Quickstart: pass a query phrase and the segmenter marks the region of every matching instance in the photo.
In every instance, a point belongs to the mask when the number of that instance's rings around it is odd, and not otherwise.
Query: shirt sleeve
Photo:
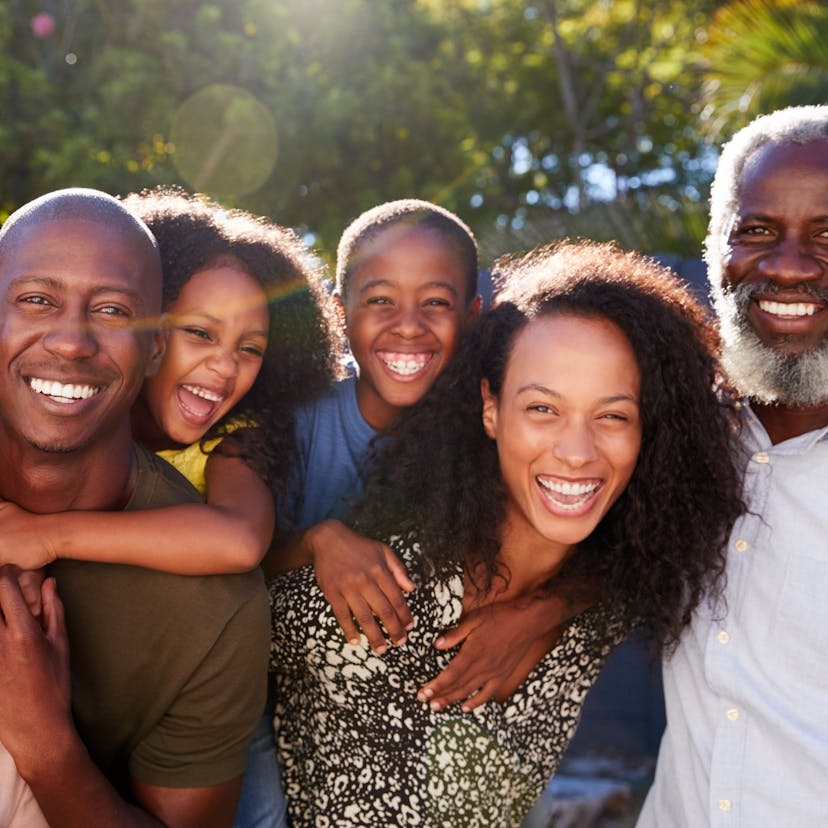
[[[257,591],[229,620],[186,681],[175,701],[158,723],[133,751],[130,760],[130,774],[146,784],[164,787],[200,787],[218,784],[243,774],[248,743],[265,707],[269,621],[267,603]]]

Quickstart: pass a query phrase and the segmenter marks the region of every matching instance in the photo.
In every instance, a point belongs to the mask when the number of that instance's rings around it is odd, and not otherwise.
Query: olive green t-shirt
[[[134,566],[61,560],[52,567],[65,608],[72,664],[72,703],[78,730],[97,764],[122,793],[127,793],[129,776],[159,787],[203,787],[232,779],[243,772],[247,745],[265,704],[270,619],[267,598],[261,570],[238,575],[180,576]],[[147,509],[201,500],[193,487],[166,462],[137,446],[138,465],[137,486],[126,509]]]

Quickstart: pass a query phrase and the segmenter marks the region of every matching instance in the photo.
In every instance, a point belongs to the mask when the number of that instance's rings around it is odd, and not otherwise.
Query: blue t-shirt
[[[296,430],[299,459],[293,494],[289,499],[289,516],[297,529],[304,529],[328,518],[344,519],[348,515],[349,505],[362,491],[364,466],[370,443],[377,433],[364,419],[358,407],[356,396],[356,378],[352,377],[337,383],[328,394],[298,410],[296,417]]]

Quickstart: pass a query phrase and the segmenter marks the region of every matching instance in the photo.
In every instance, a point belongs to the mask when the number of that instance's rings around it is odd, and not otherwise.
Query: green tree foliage
[[[739,0],[725,5],[713,17],[699,51],[703,63],[702,122],[713,136],[729,135],[757,115],[790,105],[815,104],[828,102],[828,6],[821,0]]]
[[[1,213],[46,190],[69,185],[95,186],[117,194],[164,182],[202,189],[231,206],[241,206],[316,235],[322,255],[330,256],[343,226],[360,211],[385,199],[414,195],[437,201],[461,213],[482,236],[519,245],[518,232],[531,225],[537,232],[605,237],[617,223],[606,217],[627,213],[626,226],[645,250],[697,249],[699,215],[715,158],[699,125],[698,40],[710,51],[732,25],[722,8],[707,33],[708,19],[722,3],[711,0],[537,0],[523,4],[508,0],[9,0],[0,7]],[[738,65],[710,53],[706,72]],[[800,21],[789,37],[797,48],[807,39]],[[34,18],[50,14],[53,27],[33,27]],[[820,7],[812,0],[787,6]],[[717,88],[732,98],[721,78]]]

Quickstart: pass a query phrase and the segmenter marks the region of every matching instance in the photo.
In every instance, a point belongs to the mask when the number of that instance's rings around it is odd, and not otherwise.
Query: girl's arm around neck
[[[59,558],[136,565],[177,574],[202,575],[245,572],[259,564],[270,542],[274,523],[273,501],[267,486],[241,459],[213,454],[206,466],[207,503],[190,503],[149,510],[110,512],[75,511],[48,515],[33,515],[6,503],[0,509],[0,562],[13,562],[24,568],[36,568]]]

